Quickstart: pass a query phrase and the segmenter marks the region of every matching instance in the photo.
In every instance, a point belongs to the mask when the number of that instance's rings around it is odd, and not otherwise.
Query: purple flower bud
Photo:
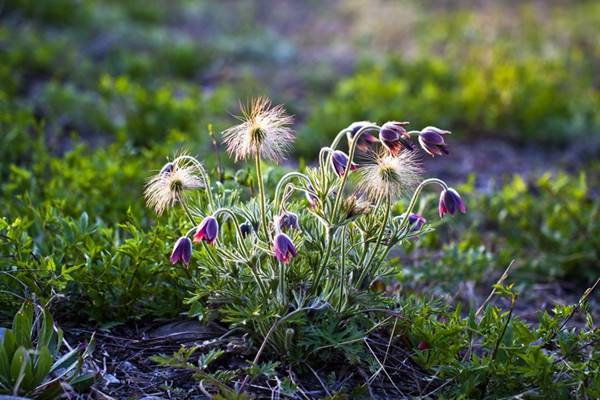
[[[426,219],[422,216],[418,214],[412,214],[408,215],[408,220],[409,232],[419,232],[426,223]],[[419,240],[418,236],[414,236],[410,238],[412,239],[410,240]]]
[[[252,225],[249,221],[245,221],[240,225],[240,229],[242,237],[245,238],[252,233],[253,229],[254,230]]]
[[[379,138],[383,145],[387,148],[391,155],[396,156],[405,148],[409,150],[413,150],[413,147],[409,140],[410,136],[404,127],[408,122],[401,122],[391,121],[385,123],[382,127],[379,133]]]
[[[377,137],[370,133],[365,132],[358,138],[357,145],[357,149],[360,151],[365,152],[369,150],[369,145],[378,142]],[[372,122],[368,121],[357,121],[359,122],[354,122],[347,128],[348,130],[346,134],[348,141],[351,142],[359,131],[366,126],[371,125],[376,125]]]
[[[285,210],[282,214],[276,217],[276,224],[280,231],[286,231],[289,229],[296,229],[300,230],[299,222],[298,221],[298,216],[294,213]]]
[[[408,223],[411,228],[410,230],[411,232],[415,232],[420,231],[427,221],[424,217],[418,214],[412,214],[408,215]]]
[[[171,254],[170,259],[171,263],[174,264],[181,262],[187,266],[188,266],[191,258],[192,252],[192,243],[190,239],[186,236],[182,236],[176,241]]]
[[[450,133],[450,131],[442,130],[435,127],[429,126],[420,131],[418,140],[420,144],[424,151],[431,155],[433,157],[437,155],[449,154],[447,149],[447,145],[444,140],[443,136]]]
[[[219,230],[219,226],[217,221],[214,217],[210,216],[204,219],[200,224],[197,229],[196,233],[194,236],[194,242],[204,241],[209,244],[213,244],[218,235]]]
[[[449,188],[442,191],[440,195],[439,206],[439,214],[441,218],[446,214],[454,215],[459,211],[464,214],[466,211],[466,207],[464,202],[461,197],[456,190],[452,188]]]
[[[160,175],[165,175],[169,174],[173,171],[174,167],[174,165],[172,162],[168,162],[162,167],[160,171]]]
[[[275,256],[281,263],[288,264],[292,258],[298,255],[294,245],[291,240],[285,233],[280,233],[275,236],[273,243]]]
[[[333,152],[331,159],[332,166],[336,174],[340,177],[344,175],[349,159],[347,155],[341,151],[337,150]],[[357,169],[358,165],[352,162],[350,165],[350,171],[353,171]]]

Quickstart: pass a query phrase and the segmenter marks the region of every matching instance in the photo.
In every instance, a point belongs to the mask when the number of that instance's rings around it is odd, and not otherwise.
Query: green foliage
[[[593,282],[600,273],[598,248],[600,250],[600,226],[598,215],[600,207],[600,201],[591,194],[589,188],[597,178],[588,178],[583,172],[574,176],[563,173],[547,173],[528,182],[519,176],[515,176],[497,192],[490,196],[474,196],[472,222],[468,229],[472,232],[488,229],[493,230],[500,264],[506,266],[511,259],[517,260],[522,277],[534,280],[558,278]]]
[[[14,317],[12,329],[4,331],[0,339],[0,393],[25,396],[36,399],[52,399],[60,397],[68,391],[82,391],[88,389],[96,379],[97,373],[93,372],[87,372],[84,367],[84,361],[92,354],[95,344],[93,337],[84,349],[75,348],[62,355],[60,351],[63,339],[63,333],[61,329],[55,327],[52,316],[42,307],[39,312],[34,312],[34,306],[26,301]]]
[[[600,106],[600,92],[596,83],[596,71],[600,56],[598,42],[594,40],[600,19],[600,9],[597,4],[588,2],[559,6],[546,4],[542,13],[528,2],[510,7],[496,6],[487,11],[459,6],[435,13],[435,7],[416,3],[407,7],[395,6],[381,2],[387,11],[394,10],[399,15],[386,15],[390,19],[403,19],[402,23],[374,27],[369,33],[374,49],[367,51],[353,75],[340,79],[329,98],[314,98],[314,106],[303,133],[306,139],[299,144],[302,154],[312,153],[336,134],[340,120],[369,120],[381,123],[396,118],[409,118],[415,130],[430,124],[443,127],[469,139],[485,136],[501,136],[517,142],[542,141],[548,144],[563,143],[572,138],[588,139],[600,129],[600,122],[597,111]],[[387,37],[395,53],[378,54],[377,50],[378,38],[386,42]],[[358,21],[372,17],[370,6],[356,11]],[[410,14],[411,8],[417,9],[411,19],[402,14]]]

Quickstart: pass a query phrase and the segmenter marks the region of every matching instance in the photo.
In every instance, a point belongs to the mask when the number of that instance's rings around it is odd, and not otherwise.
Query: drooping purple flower
[[[340,177],[344,175],[349,159],[349,157],[342,151],[337,150],[332,153],[331,159],[331,163],[334,170],[336,174]],[[358,167],[358,165],[352,162],[351,161],[350,167],[350,171],[355,171]]]
[[[447,145],[444,140],[444,135],[450,134],[450,131],[443,130],[432,126],[428,126],[421,131],[418,138],[420,144],[424,151],[431,155],[433,157],[445,154],[449,154],[447,149]]]
[[[192,241],[186,236],[181,236],[175,243],[170,258],[171,263],[174,264],[181,262],[187,266],[188,266],[191,258],[192,252]]]
[[[194,236],[194,242],[204,241],[209,244],[213,244],[218,235],[219,229],[219,225],[217,221],[213,216],[206,217],[200,224]]]
[[[439,204],[439,214],[441,218],[446,214],[454,215],[459,211],[464,214],[466,211],[466,206],[464,202],[459,194],[454,188],[449,188],[442,191],[440,195]]]
[[[292,241],[285,233],[280,233],[275,236],[273,243],[275,256],[281,263],[288,264],[292,258],[298,255],[295,247]]]
[[[240,226],[240,231],[243,238],[245,238],[252,233],[253,229],[254,231],[252,224],[248,221],[244,221]]]
[[[281,215],[277,216],[275,222],[280,231],[286,231],[289,229],[296,229],[300,230],[299,222],[298,221],[298,217],[294,212],[284,211]]]
[[[368,151],[370,144],[377,143],[378,141],[377,137],[369,132],[365,132],[358,138],[357,145],[357,149],[362,152]],[[359,131],[366,126],[371,125],[376,125],[372,122],[368,121],[357,121],[348,126],[346,135],[349,142],[351,142]]]
[[[405,122],[390,121],[385,123],[381,128],[379,134],[379,138],[385,148],[387,148],[391,155],[396,156],[405,148],[409,150],[413,150],[413,147],[409,140],[410,136],[403,126],[409,123]]]

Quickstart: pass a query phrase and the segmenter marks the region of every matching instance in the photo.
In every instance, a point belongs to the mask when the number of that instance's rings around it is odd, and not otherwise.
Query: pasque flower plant
[[[417,147],[412,143],[414,137],[426,153],[438,155],[447,153],[447,146],[442,137],[449,132],[430,127],[423,130],[407,131],[407,122],[390,121],[381,126],[367,121],[356,122],[341,130],[330,145],[321,150],[316,165],[303,171],[291,171],[282,176],[271,193],[267,193],[263,175],[263,159],[277,162],[284,158],[293,141],[292,119],[281,106],[272,106],[269,100],[262,98],[251,101],[242,111],[241,123],[223,132],[224,142],[229,153],[237,161],[254,158],[258,194],[255,198],[240,187],[224,191],[221,184],[213,186],[203,165],[191,156],[182,155],[165,165],[156,176],[150,178],[146,190],[147,205],[160,214],[179,204],[188,222],[186,234],[178,239],[173,248],[171,262],[188,265],[198,289],[189,303],[197,303],[195,314],[205,319],[218,314],[222,320],[247,331],[251,337],[269,344],[271,350],[293,355],[293,327],[303,329],[298,319],[302,311],[319,310],[328,310],[332,319],[342,321],[348,313],[361,312],[374,305],[385,306],[385,292],[371,290],[374,282],[382,282],[394,272],[386,261],[389,252],[397,245],[407,243],[430,230],[424,217],[416,212],[416,205],[425,187],[433,185],[441,189],[439,216],[466,211],[462,197],[443,181],[435,178],[422,179]],[[409,204],[399,214],[394,204],[405,197]],[[292,313],[294,318],[276,329],[272,329],[278,319],[283,320]],[[188,192],[200,189],[201,196],[188,196]],[[190,238],[193,238],[195,250],[192,255]],[[357,149],[364,157],[356,157]]]

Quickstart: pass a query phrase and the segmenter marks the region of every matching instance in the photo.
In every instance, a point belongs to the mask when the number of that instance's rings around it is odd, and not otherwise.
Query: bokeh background
[[[368,0],[307,1],[1,0],[0,5],[0,232],[3,238],[0,267],[6,271],[30,269],[20,278],[43,293],[50,288],[66,294],[82,318],[102,322],[154,315],[168,316],[183,299],[174,288],[179,272],[155,261],[155,252],[166,253],[175,234],[154,225],[155,217],[143,207],[142,191],[145,178],[182,147],[201,158],[210,169],[223,162],[226,181],[238,178],[245,165],[232,165],[219,149],[219,132],[234,123],[239,101],[260,95],[269,96],[296,116],[298,136],[295,150],[283,167],[312,164],[318,152],[336,133],[354,120],[408,120],[414,130],[430,124],[451,130],[449,157],[424,161],[429,174],[447,179],[464,193],[470,213],[411,246],[393,261],[407,266],[399,280],[407,290],[430,290],[438,294],[472,301],[515,258],[515,280],[530,287],[532,313],[550,301],[571,302],[599,275],[600,224],[598,191],[600,135],[600,5],[598,1],[404,1]],[[24,286],[3,275],[2,283],[19,292]],[[14,304],[11,296],[2,294],[6,303]]]

